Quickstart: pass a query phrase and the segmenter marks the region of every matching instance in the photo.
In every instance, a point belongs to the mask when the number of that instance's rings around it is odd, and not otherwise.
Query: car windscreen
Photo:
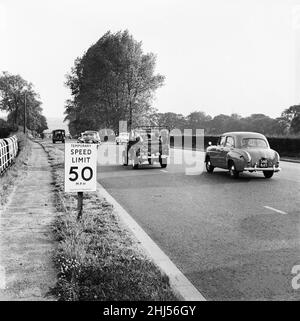
[[[258,138],[243,138],[242,141],[242,147],[249,148],[268,148],[268,144],[267,143],[264,139]]]
[[[85,133],[81,136],[83,136],[83,138],[88,139],[97,139],[97,134],[95,133]]]

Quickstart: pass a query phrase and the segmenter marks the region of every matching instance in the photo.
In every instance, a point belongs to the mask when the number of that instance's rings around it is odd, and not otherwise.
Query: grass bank
[[[19,152],[12,165],[5,171],[3,175],[0,176],[0,207],[6,204],[11,193],[16,183],[25,175],[27,168],[27,161],[29,157],[31,152],[32,144],[30,140],[21,132],[14,133],[18,138]]]
[[[143,253],[136,239],[123,227],[113,212],[113,208],[105,199],[101,199],[96,193],[86,193],[84,200],[84,212],[81,222],[76,221],[76,195],[63,193],[64,157],[63,152],[59,150],[53,144],[42,142],[42,145],[49,156],[53,170],[57,209],[61,212],[54,224],[54,233],[59,243],[54,260],[59,272],[57,284],[52,292],[61,300],[68,300],[72,301],[83,300],[177,300],[169,285],[168,278],[162,274],[154,264]]]

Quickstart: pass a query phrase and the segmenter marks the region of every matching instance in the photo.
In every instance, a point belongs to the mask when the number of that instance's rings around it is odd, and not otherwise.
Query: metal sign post
[[[77,220],[80,220],[82,216],[83,206],[83,192],[78,192],[77,195],[78,195],[77,200],[77,209],[78,213],[77,216]]]
[[[65,143],[65,192],[77,192],[78,197],[77,208],[78,211],[77,220],[81,219],[83,211],[83,192],[92,192],[96,191],[97,181],[96,182],[97,170],[97,146],[94,144],[70,143]]]

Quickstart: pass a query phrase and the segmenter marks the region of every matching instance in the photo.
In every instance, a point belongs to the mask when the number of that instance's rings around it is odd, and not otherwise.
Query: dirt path
[[[10,201],[0,215],[1,222],[0,227],[0,300],[55,300],[52,296],[48,294],[51,287],[54,286],[56,279],[56,272],[53,266],[51,257],[55,244],[51,234],[50,225],[56,213],[52,197],[52,183],[51,170],[47,156],[41,146],[36,143],[32,143],[32,153],[28,162],[28,172],[25,178],[18,183],[11,197]]]

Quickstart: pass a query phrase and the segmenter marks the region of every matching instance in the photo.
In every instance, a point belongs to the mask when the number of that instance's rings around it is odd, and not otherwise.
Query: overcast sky
[[[299,52],[300,22],[300,0],[217,0],[211,1],[189,0],[82,0],[0,0],[0,70],[20,75],[34,84],[36,91],[40,93],[45,116],[63,117],[64,103],[69,96],[69,91],[64,85],[65,75],[71,68],[76,57],[80,56],[108,30],[113,32],[128,29],[135,39],[143,42],[144,51],[157,53],[157,66],[156,71],[166,76],[165,86],[158,90],[154,106],[161,112],[170,111],[186,115],[193,110],[201,110],[213,116],[220,113],[230,114],[234,112],[244,116],[254,113],[264,113],[273,117],[278,117],[283,109],[300,102],[299,87],[300,66],[296,58]]]

